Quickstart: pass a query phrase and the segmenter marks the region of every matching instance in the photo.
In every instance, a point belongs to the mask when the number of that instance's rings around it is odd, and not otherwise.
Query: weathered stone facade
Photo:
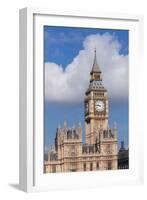
[[[85,94],[84,104],[85,106],[85,128],[86,142],[84,145],[82,142],[82,129],[80,123],[75,127],[69,128],[65,121],[63,127],[58,127],[57,129],[54,147],[48,152],[48,161],[45,162],[44,167],[44,173],[59,172],[66,172],[83,171],[104,170],[117,169],[117,158],[118,154],[117,145],[117,129],[115,123],[113,128],[109,128],[108,120],[109,114],[108,96],[107,91],[104,87],[102,83],[102,78],[101,71],[97,63],[96,54],[96,50],[95,52],[94,60],[90,76],[91,74],[90,83],[88,89]]]

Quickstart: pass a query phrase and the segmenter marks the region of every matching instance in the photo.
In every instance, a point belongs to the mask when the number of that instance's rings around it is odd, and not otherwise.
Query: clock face
[[[101,100],[97,100],[95,103],[95,107],[96,111],[100,112],[104,111],[105,106],[103,101]]]

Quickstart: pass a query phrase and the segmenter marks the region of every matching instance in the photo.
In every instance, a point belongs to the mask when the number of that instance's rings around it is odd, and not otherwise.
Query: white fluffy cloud
[[[63,70],[62,66],[60,66],[55,63],[49,62],[45,63],[45,97],[47,101],[68,102],[79,102],[83,101],[85,91],[88,87],[90,76],[90,71],[92,67],[95,47],[97,51],[97,60],[102,71],[103,81],[104,86],[107,88],[109,95],[113,100],[117,100],[126,99],[128,95],[128,56],[120,55],[119,53],[121,46],[118,40],[113,36],[108,33],[101,35],[97,34],[93,35],[90,35],[86,37],[83,43],[83,50],[80,50],[79,53],[67,67]]]

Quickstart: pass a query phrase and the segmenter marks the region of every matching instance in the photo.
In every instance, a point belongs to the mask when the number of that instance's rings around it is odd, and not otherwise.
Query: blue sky
[[[111,30],[86,28],[58,27],[53,27],[45,26],[44,29],[44,61],[47,62],[54,62],[58,64],[62,64],[62,65],[64,69],[67,65],[67,64],[71,62],[74,57],[78,54],[79,50],[83,49],[83,42],[86,36],[93,34],[97,34],[98,33],[102,35],[103,34],[107,32],[108,32],[113,35],[118,39],[122,46],[120,50],[120,54],[124,54],[124,55],[128,54],[128,31],[122,30]]]
[[[84,53],[84,51],[87,47],[87,43],[84,41],[89,41],[89,38],[94,37],[98,35],[102,36],[103,41],[102,46],[106,45],[104,40],[107,36],[112,36],[111,46],[115,48],[114,55],[117,49],[117,58],[122,58],[123,56],[125,60],[128,55],[128,31],[126,30],[95,29],[87,28],[81,28],[59,27],[54,27],[44,26],[44,64],[48,63],[48,68],[55,63],[57,68],[61,68],[60,70],[62,74],[68,69],[71,63],[73,63],[74,58],[78,58],[79,53],[82,49]],[[82,123],[83,131],[83,142],[85,138],[84,121],[84,105],[82,100],[76,101],[63,101],[63,98],[60,102],[60,95],[58,100],[50,100],[45,97],[44,102],[44,112],[45,120],[44,124],[45,136],[45,146],[47,147],[54,143],[54,139],[56,131],[58,124],[62,125],[65,119],[66,119],[70,127],[72,126],[80,121]],[[128,95],[124,95],[126,98],[116,98],[116,95],[111,95],[111,91],[110,89],[109,112],[109,123],[111,127],[115,121],[117,123],[118,131],[118,136],[119,142],[124,139],[126,147],[128,144]],[[58,93],[60,93],[60,89],[57,88]],[[45,86],[47,89],[47,84],[45,81]],[[77,92],[73,88],[73,93]],[[107,66],[105,66],[105,70],[107,71]],[[64,76],[61,76],[61,82],[62,80]],[[52,74],[55,74],[55,70],[54,70]],[[51,91],[54,87],[50,87]],[[53,78],[58,79],[58,76]],[[128,86],[127,83],[124,87]],[[121,75],[123,80],[123,75],[119,74]],[[123,85],[123,81],[120,85]],[[105,54],[105,50],[104,53],[101,54]],[[101,43],[101,37],[100,40]]]

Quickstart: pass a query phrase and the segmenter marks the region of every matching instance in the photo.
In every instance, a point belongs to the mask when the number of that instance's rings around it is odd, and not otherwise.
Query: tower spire
[[[94,59],[93,66],[91,72],[91,73],[96,72],[101,72],[100,68],[97,62],[96,52],[96,48],[95,47],[94,54]]]
[[[67,122],[68,121],[64,120],[64,128],[67,128]]]

